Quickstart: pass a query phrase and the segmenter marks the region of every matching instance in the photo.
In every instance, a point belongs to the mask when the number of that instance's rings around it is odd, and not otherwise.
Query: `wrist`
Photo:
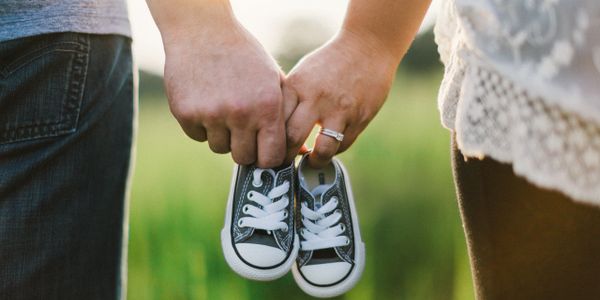
[[[375,37],[372,34],[352,31],[345,28],[342,28],[331,42],[339,44],[343,49],[348,49],[362,57],[356,59],[367,60],[373,65],[377,65],[383,72],[392,74],[396,71],[401,59],[395,52],[388,48]]]
[[[347,46],[357,49],[372,59],[374,58],[379,60],[386,64],[393,65],[395,69],[400,62],[401,57],[394,48],[387,45],[373,33],[366,30],[356,30],[343,27],[338,33],[334,39],[337,40],[342,44],[349,45]]]
[[[173,1],[151,0],[146,0],[161,34],[165,46],[169,45],[178,40],[180,41],[192,38],[199,35],[209,35],[218,31],[221,33],[234,28],[239,25],[236,20],[232,9],[228,1],[224,0],[213,0],[195,1],[179,0]]]

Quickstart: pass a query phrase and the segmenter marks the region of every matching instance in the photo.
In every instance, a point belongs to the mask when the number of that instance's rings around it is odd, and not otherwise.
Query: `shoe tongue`
[[[326,192],[331,186],[332,185],[322,184],[320,185],[315,187],[311,192],[311,193],[314,197],[315,201],[314,205],[314,209],[319,209],[324,203],[323,204],[322,194]]]
[[[285,164],[278,167],[271,169],[269,169],[269,172],[273,178],[274,182],[274,185],[277,185],[277,181],[283,182],[286,179],[284,178],[280,178],[280,174],[287,170],[290,166],[291,165],[285,165]]]
[[[317,197],[321,197],[319,196],[324,193],[330,186],[331,185],[327,185],[323,184],[312,189],[311,193],[315,198]]]

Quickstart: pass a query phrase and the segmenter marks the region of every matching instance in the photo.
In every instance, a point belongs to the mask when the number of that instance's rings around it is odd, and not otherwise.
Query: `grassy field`
[[[350,171],[367,252],[365,273],[357,286],[342,298],[350,299],[473,299],[472,288],[465,246],[453,189],[449,159],[449,133],[440,126],[436,103],[440,74],[412,77],[400,75],[382,111],[350,150],[340,156]],[[308,299],[294,283],[291,274],[273,282],[252,282],[239,277],[229,269],[221,253],[220,236],[232,167],[231,158],[212,154],[206,145],[188,140],[169,113],[165,99],[141,98],[137,158],[131,203],[129,261],[129,299]]]

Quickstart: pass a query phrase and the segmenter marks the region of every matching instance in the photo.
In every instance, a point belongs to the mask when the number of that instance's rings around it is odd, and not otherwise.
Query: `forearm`
[[[189,34],[208,34],[215,29],[223,30],[235,27],[236,21],[230,4],[228,0],[146,0],[147,4],[163,38],[163,42],[167,44],[174,40],[181,38],[189,38]]]
[[[403,57],[415,36],[427,10],[430,4],[431,0],[351,0],[348,7],[348,11],[342,28],[341,34],[352,35],[358,38],[378,52],[389,55],[398,63]]]

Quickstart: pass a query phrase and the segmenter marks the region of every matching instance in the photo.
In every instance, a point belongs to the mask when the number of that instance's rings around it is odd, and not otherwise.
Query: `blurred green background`
[[[436,106],[436,96],[442,73],[431,32],[426,32],[417,39],[400,68],[395,84],[383,109],[350,150],[340,156],[350,173],[367,253],[365,272],[362,279],[354,289],[340,298],[347,299],[473,299],[473,293],[466,249],[451,177],[448,131],[441,127]],[[229,269],[221,252],[220,237],[232,167],[230,156],[212,154],[206,144],[197,143],[186,137],[170,114],[162,88],[161,78],[142,72],[140,86],[140,116],[136,166],[131,200],[128,293],[130,299],[309,299],[294,283],[291,274],[272,282],[254,282],[239,277]],[[277,56],[284,69],[288,69],[303,55],[323,41],[312,39],[284,40]],[[305,28],[296,22],[292,28]]]

